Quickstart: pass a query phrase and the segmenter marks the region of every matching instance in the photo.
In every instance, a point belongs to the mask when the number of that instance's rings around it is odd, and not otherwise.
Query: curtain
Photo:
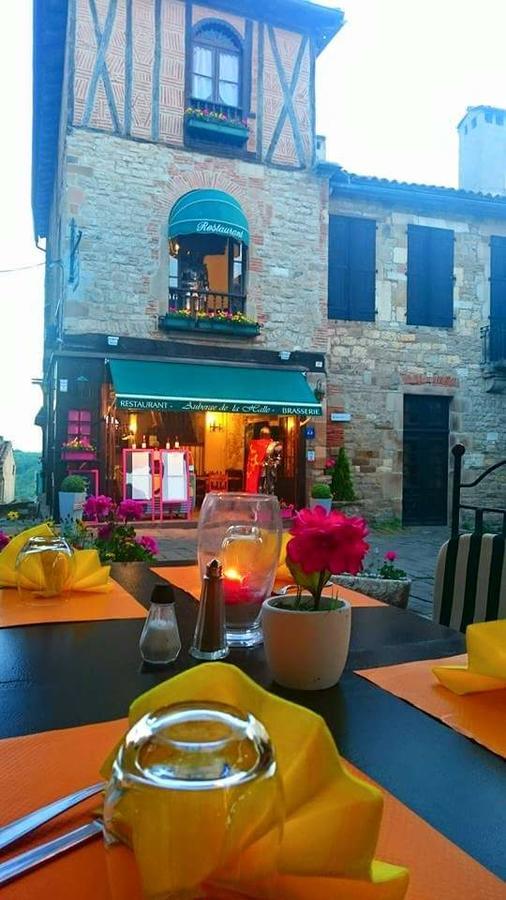
[[[193,49],[193,80],[192,93],[195,98],[203,100],[212,100],[212,94],[213,82],[212,78],[213,58],[212,50],[196,45]]]
[[[239,106],[239,57],[235,54],[229,54],[221,52],[219,56],[219,82],[220,102],[235,107]]]

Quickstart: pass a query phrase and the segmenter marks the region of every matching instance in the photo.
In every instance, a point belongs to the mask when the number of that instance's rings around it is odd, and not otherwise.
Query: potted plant
[[[208,141],[222,141],[239,145],[243,144],[248,140],[249,130],[247,120],[224,112],[225,111],[196,107],[189,107],[184,110],[186,128],[189,134]]]
[[[87,437],[77,437],[63,443],[61,450],[61,459],[68,461],[90,461],[96,459],[96,450]]]
[[[377,570],[369,569],[357,574],[339,574],[332,577],[333,582],[395,606],[405,609],[408,603],[412,581],[404,570],[394,565],[397,555],[396,551],[388,551],[385,555],[383,563]]]
[[[286,562],[296,584],[296,594],[270,597],[262,605],[262,625],[267,662],[276,682],[286,687],[299,690],[316,690],[330,687],[337,683],[343,671],[348,654],[351,624],[351,608],[348,602],[324,591],[331,575],[345,570],[360,571],[368,546],[364,539],[367,534],[367,526],[363,519],[346,517],[343,513],[327,512],[319,506],[314,509],[304,509],[297,513],[286,551]]]
[[[84,478],[77,475],[65,477],[60,485],[59,496],[59,509],[61,522],[70,523],[82,519],[84,505],[86,498],[86,482]]]
[[[312,509],[320,505],[325,511],[330,512],[332,504],[332,496],[330,487],[327,484],[318,482],[313,484],[311,489],[310,508]]]
[[[331,478],[331,489],[332,497],[335,502],[346,503],[352,503],[356,498],[352,480],[350,464],[345,450],[342,446],[335,461],[327,460],[326,469]]]

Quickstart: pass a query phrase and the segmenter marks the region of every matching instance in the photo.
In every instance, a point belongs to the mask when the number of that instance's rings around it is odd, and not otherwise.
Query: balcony
[[[249,130],[247,122],[243,117],[241,109],[194,98],[190,98],[185,113],[185,128],[187,136],[191,139],[212,143],[227,144],[237,147],[243,146],[247,141],[249,134]]]
[[[486,383],[487,391],[493,393],[506,393],[506,318],[481,328],[483,373]]]
[[[227,334],[236,338],[247,338],[256,337],[260,332],[260,324],[248,318],[244,313],[246,297],[242,295],[222,293],[205,290],[190,292],[182,289],[170,288],[168,310],[159,320],[159,328],[169,331],[190,331],[202,334]]]

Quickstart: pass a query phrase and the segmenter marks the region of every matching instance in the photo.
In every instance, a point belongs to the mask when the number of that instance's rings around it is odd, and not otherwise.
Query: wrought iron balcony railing
[[[485,365],[491,365],[497,368],[506,368],[506,319],[496,322],[491,322],[491,324],[481,329],[482,347],[482,363]]]
[[[169,287],[169,313],[186,311],[193,316],[204,313],[210,315],[218,313],[229,313],[233,315],[239,313],[245,313],[246,296],[242,295],[217,292],[207,290],[191,291]]]

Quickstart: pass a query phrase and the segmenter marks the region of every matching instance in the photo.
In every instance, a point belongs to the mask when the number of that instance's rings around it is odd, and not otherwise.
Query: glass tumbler
[[[214,897],[213,890],[232,888],[246,880],[268,879],[276,870],[284,817],[282,789],[272,746],[264,727],[251,715],[233,707],[217,703],[178,703],[144,716],[129,731],[117,754],[105,795],[104,820],[106,841],[121,840],[133,849],[142,883],[143,894],[148,900]]]
[[[45,602],[50,604],[54,602],[68,599],[71,587],[75,564],[74,552],[64,538],[57,536],[51,537],[31,537],[20,551],[16,560],[16,579],[19,596],[26,602],[40,604]]]
[[[216,557],[222,564],[227,640],[230,647],[254,647],[262,642],[260,615],[262,603],[271,594],[280,553],[282,526],[278,500],[275,496],[258,494],[210,492],[206,495],[200,512],[198,528],[198,556],[201,580],[205,573],[206,565]]]

